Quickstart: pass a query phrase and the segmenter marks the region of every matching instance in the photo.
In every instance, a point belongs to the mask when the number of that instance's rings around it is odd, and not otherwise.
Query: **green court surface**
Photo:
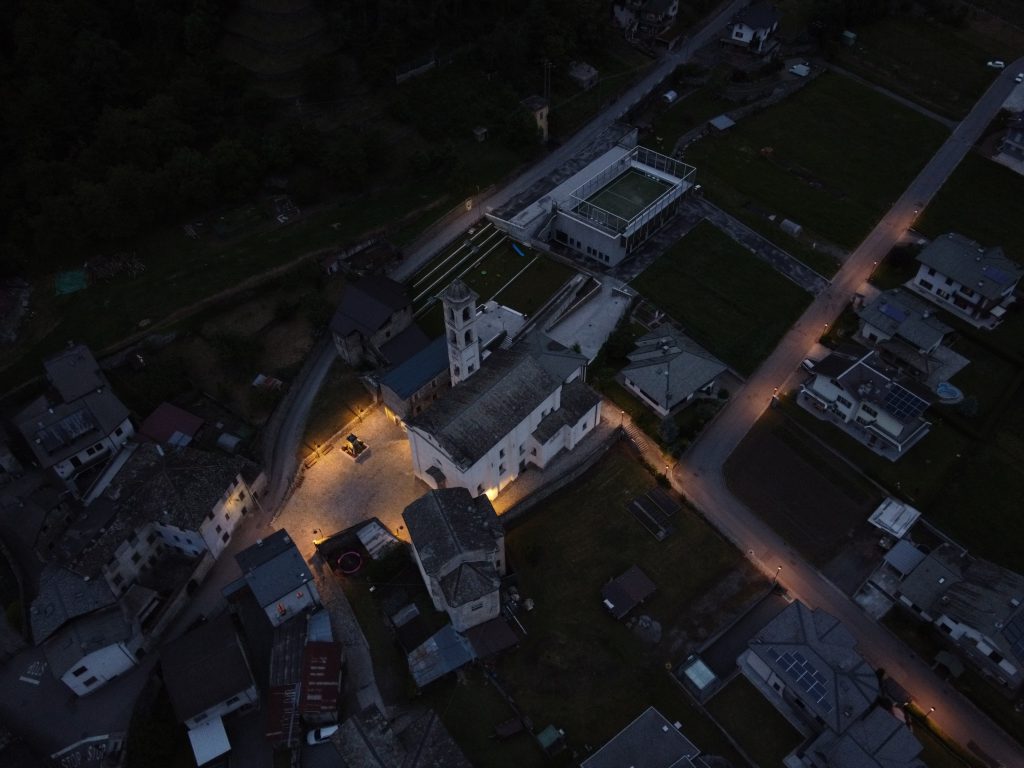
[[[667,182],[650,176],[634,169],[630,169],[593,194],[587,201],[594,206],[623,219],[629,221],[663,194],[671,186]]]

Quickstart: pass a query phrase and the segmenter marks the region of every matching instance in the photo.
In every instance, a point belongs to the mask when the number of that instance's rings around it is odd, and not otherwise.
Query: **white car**
[[[334,724],[321,727],[313,730],[308,733],[306,739],[308,745],[315,745],[323,743],[329,740],[332,735],[338,731],[340,725]]]
[[[1024,83],[1024,72],[1021,72],[1016,75],[1014,79],[1015,83]]]
[[[1005,62],[998,60],[989,60],[986,66],[990,68],[996,69],[1000,69],[1000,70],[1005,68]]]

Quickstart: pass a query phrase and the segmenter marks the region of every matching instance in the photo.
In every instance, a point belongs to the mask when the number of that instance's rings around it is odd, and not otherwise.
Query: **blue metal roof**
[[[386,386],[402,399],[408,398],[449,367],[446,339],[442,336],[435,339],[425,348],[381,377],[381,385]]]

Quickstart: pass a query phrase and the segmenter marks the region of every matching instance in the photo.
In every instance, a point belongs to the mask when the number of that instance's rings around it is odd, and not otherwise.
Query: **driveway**
[[[974,743],[1004,765],[1020,765],[1021,746],[942,680],[904,644],[860,610],[856,604],[788,546],[785,541],[731,494],[723,479],[722,466],[771,401],[774,387],[787,388],[826,325],[835,319],[878,264],[904,234],[980,136],[1014,86],[1012,74],[1024,66],[1024,58],[1002,73],[859,247],[851,255],[835,277],[830,288],[819,295],[769,357],[694,444],[673,472],[673,484],[688,495],[712,522],[770,577],[782,565],[779,580],[793,595],[813,607],[820,607],[840,619],[857,639],[860,651],[875,667],[883,667],[902,684],[922,707],[936,707],[931,717],[939,727],[960,744]]]

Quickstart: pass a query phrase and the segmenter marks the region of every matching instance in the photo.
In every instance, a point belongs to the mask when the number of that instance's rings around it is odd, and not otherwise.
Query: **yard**
[[[818,442],[778,410],[768,410],[725,464],[725,473],[730,489],[799,551],[815,564],[823,566],[848,545],[851,534],[860,527],[881,500],[879,492],[852,468],[823,449]]]
[[[786,756],[802,742],[802,737],[774,707],[755,686],[739,674],[727,685],[716,693],[707,705],[708,709],[723,728],[730,733],[757,766],[781,766]]]
[[[682,325],[684,331],[712,353],[745,376],[751,374],[767,356],[809,303],[812,297],[706,221],[700,224],[636,278],[632,284],[641,294]]]
[[[720,84],[717,80],[683,95],[678,101],[669,106],[657,105],[652,124],[654,140],[652,147],[666,154],[671,154],[679,138],[688,132],[705,124],[711,119],[737,106],[720,96]]]
[[[936,237],[947,232],[957,232],[978,241],[983,246],[1001,246],[1012,259],[1024,264],[1024,229],[1020,225],[1020,202],[1024,197],[1024,177],[976,152],[971,152],[963,160],[926,209],[916,228],[929,237]]]
[[[825,239],[850,250],[857,245],[946,138],[949,132],[941,125],[848,78],[828,72],[786,100],[743,120],[723,135],[707,137],[689,148],[686,161],[697,167],[701,180],[715,199],[742,201],[792,220]]]

